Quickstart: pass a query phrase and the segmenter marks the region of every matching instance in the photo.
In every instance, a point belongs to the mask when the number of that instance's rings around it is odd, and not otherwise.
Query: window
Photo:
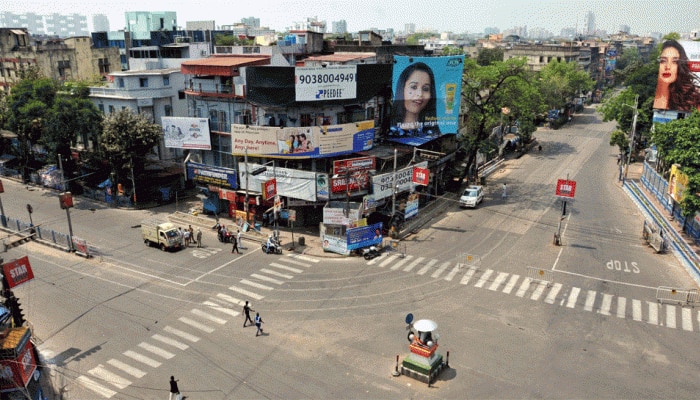
[[[164,106],[164,115],[167,116],[172,116],[172,109],[171,105],[167,104],[165,105]]]
[[[105,110],[104,105],[102,104],[98,104],[98,110],[102,113],[104,114]]]
[[[110,114],[114,113],[115,111],[115,109],[113,105],[109,105],[108,108]]]
[[[164,77],[163,75],[163,86],[169,86],[170,84],[170,80],[169,75],[165,75]]]
[[[120,88],[124,88],[125,84],[124,83],[124,78],[121,78],[121,77],[117,79],[117,86]]]
[[[139,78],[139,81],[140,87],[148,87],[148,78]]]

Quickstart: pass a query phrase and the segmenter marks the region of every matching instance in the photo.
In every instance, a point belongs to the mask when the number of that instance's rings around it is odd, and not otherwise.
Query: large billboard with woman
[[[663,43],[660,55],[658,60],[659,66],[656,91],[653,107],[655,110],[666,111],[691,112],[696,109],[700,109],[700,42],[667,40]]]
[[[443,134],[456,134],[458,130],[462,74],[464,55],[439,57],[419,57],[395,56],[392,82],[393,100],[388,136],[389,140],[411,145],[418,146]]]

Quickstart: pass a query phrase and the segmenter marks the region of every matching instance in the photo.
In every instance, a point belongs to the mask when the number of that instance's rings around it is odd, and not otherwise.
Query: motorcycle
[[[262,251],[267,254],[282,254],[282,249],[281,245],[277,242],[275,241],[271,241],[270,244],[269,249],[267,243],[262,243],[261,246]]]
[[[370,260],[379,256],[381,254],[380,253],[379,249],[375,246],[370,246],[370,247],[363,249],[363,256],[365,260]]]
[[[223,243],[232,243],[232,239],[234,236],[234,234],[228,231],[224,234],[221,233],[223,232],[219,232],[217,235],[219,241]]]

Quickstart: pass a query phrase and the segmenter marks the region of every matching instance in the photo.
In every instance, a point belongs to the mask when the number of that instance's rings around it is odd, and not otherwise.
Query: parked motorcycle
[[[363,256],[365,260],[370,260],[379,256],[380,254],[380,250],[375,246],[370,246],[370,247],[363,249]]]
[[[264,253],[269,254],[282,254],[282,247],[279,243],[275,241],[271,241],[270,244],[269,249],[267,242],[261,244],[261,248]]]

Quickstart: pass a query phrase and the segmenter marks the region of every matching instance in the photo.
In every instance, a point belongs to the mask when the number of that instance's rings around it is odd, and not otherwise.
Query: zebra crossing
[[[394,271],[401,271],[443,280],[459,282],[459,284],[515,296],[571,309],[580,309],[586,312],[626,319],[672,329],[681,329],[685,331],[700,331],[700,311],[674,304],[662,304],[656,301],[634,299],[577,287],[566,287],[562,284],[554,282],[550,283],[515,274],[488,269],[481,269],[476,266],[453,262],[445,262],[420,256],[392,254],[385,257],[381,257],[368,260],[366,264]]]
[[[165,326],[162,330],[154,334],[131,349],[124,351],[121,356],[107,360],[105,364],[99,364],[76,378],[76,383],[98,396],[109,399],[118,394],[118,390],[123,390],[152,371],[162,366],[165,362],[174,358],[202,339],[204,335],[210,334],[240,315],[239,311],[245,303],[244,299],[260,301],[271,291],[305,271],[321,260],[304,255],[287,254],[241,280],[235,285],[229,287],[227,292],[218,293],[189,310],[186,314],[179,317],[174,324]],[[49,355],[39,349],[45,359],[50,359]]]

